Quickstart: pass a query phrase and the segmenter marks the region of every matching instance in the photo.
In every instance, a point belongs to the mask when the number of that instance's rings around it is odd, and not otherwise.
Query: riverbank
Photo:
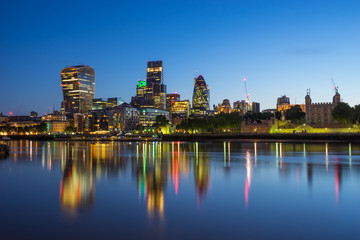
[[[332,141],[355,142],[360,142],[360,133],[332,133],[324,134],[320,133],[314,134],[305,133],[287,134],[235,134],[227,133],[225,134],[173,134],[165,135],[155,138],[151,135],[134,135],[123,137],[118,137],[106,135],[30,135],[16,135],[8,136],[13,140],[28,140],[51,141],[196,141],[219,140],[225,139],[238,140],[255,140],[278,141],[284,140],[303,141]]]

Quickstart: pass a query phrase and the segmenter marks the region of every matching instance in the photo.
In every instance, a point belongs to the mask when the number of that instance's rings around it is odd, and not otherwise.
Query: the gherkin
[[[210,90],[204,79],[202,75],[199,75],[196,79],[195,77],[195,82],[193,94],[192,109],[192,114],[206,114],[206,111],[209,110],[210,96]]]

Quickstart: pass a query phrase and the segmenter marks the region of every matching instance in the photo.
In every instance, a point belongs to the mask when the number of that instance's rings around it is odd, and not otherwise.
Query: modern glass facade
[[[199,75],[196,79],[195,77],[195,82],[193,94],[192,110],[192,114],[206,114],[206,111],[209,110],[210,98],[210,89],[206,83],[202,75]]]
[[[158,109],[150,108],[144,108],[140,110],[140,125],[145,128],[152,128],[153,126],[156,122],[156,116],[163,115],[169,120],[170,120],[170,116],[168,111]]]
[[[124,101],[122,98],[118,97],[113,97],[115,98],[106,98],[108,99],[100,98],[94,98],[92,101],[92,110],[96,110],[100,109],[111,108],[115,107],[124,103]]]
[[[131,105],[138,107],[145,108],[154,108],[166,110],[166,92],[167,90],[166,85],[163,84],[163,61],[149,61],[147,64],[147,72],[146,81],[139,80],[137,87],[136,96],[131,99]]]
[[[154,107],[160,109],[166,109],[166,85],[163,84],[163,61],[149,61],[147,64],[146,90],[146,93],[147,99],[151,99]]]
[[[92,109],[92,99],[94,98],[95,84],[95,72],[93,67],[82,65],[67,67],[61,70],[61,84],[63,92],[64,104],[64,110],[66,115],[72,115],[76,113],[82,113],[86,114],[90,110]]]

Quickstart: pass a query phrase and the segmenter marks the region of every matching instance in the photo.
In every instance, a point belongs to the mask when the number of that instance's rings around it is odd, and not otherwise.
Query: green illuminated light
[[[138,88],[146,87],[146,81],[141,81],[141,79],[138,83]]]

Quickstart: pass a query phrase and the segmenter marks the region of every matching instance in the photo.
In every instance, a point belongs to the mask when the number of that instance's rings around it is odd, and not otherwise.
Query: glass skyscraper
[[[155,108],[165,110],[166,108],[166,86],[163,82],[163,61],[149,61],[147,64],[147,72],[146,81],[139,80],[137,88],[137,94],[134,98],[132,96],[131,105],[142,108]]]
[[[162,109],[166,109],[166,85],[163,84],[163,62],[162,60],[160,61],[149,61],[147,64],[146,91],[146,95],[147,99],[151,99],[155,108]]]
[[[78,113],[86,114],[90,110],[92,109],[92,99],[94,98],[95,84],[95,72],[93,67],[82,65],[67,67],[61,70],[61,84],[63,92],[63,103],[64,111],[66,115],[72,115]]]
[[[200,75],[195,79],[193,95],[192,108],[192,114],[206,114],[206,111],[210,109],[209,107],[210,101],[210,90],[204,79],[202,75]]]

